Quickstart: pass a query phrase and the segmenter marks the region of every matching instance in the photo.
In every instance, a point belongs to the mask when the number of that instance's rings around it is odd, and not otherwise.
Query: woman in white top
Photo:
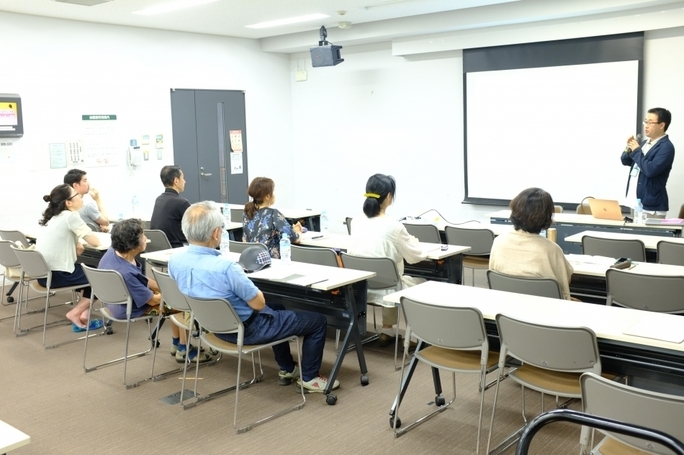
[[[393,177],[381,174],[375,174],[369,178],[366,186],[365,201],[362,209],[367,218],[355,218],[353,222],[352,239],[351,246],[348,250],[349,254],[366,257],[386,257],[393,260],[401,277],[402,287],[412,286],[425,280],[403,275],[405,259],[410,265],[426,259],[426,254],[421,248],[417,239],[409,234],[404,225],[400,222],[385,216],[386,209],[393,203],[396,191],[396,184]],[[394,344],[393,332],[392,328],[397,322],[397,308],[383,308],[383,331],[380,335],[380,346],[386,346]],[[368,301],[381,303],[383,296],[394,291],[370,291],[368,293]]]
[[[63,184],[54,188],[50,194],[43,197],[44,201],[49,202],[40,222],[45,228],[37,239],[36,248],[43,256],[52,273],[51,288],[57,288],[89,283],[80,265],[76,263],[77,258],[84,250],[84,246],[80,242],[81,238],[91,246],[100,246],[100,240],[92,231],[81,218],[78,212],[83,205],[83,201],[81,195],[69,185]],[[90,293],[90,287],[81,290],[81,297],[77,304],[66,314],[67,318],[73,322],[73,331],[78,332],[83,331],[87,322]],[[91,322],[91,331],[101,327],[102,320],[96,319]],[[39,284],[46,286],[46,280],[38,280]]]

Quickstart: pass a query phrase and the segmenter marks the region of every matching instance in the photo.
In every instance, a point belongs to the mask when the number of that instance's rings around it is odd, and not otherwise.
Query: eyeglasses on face
[[[644,125],[650,125],[650,126],[658,124],[663,122],[654,121],[645,119],[643,122]]]
[[[66,200],[71,200],[78,196],[81,196],[80,193],[75,193],[75,194],[71,196]]]

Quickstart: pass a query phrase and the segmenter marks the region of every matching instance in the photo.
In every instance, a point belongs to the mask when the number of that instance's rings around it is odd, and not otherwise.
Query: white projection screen
[[[524,188],[541,187],[551,194],[555,202],[570,208],[587,196],[620,200],[624,198],[628,169],[621,164],[620,156],[629,135],[641,133],[641,66],[643,58],[643,34],[624,35],[473,50],[478,53],[475,65],[468,66],[468,51],[464,51],[465,139],[466,198],[464,202],[484,204],[506,204]],[[481,58],[487,50],[495,51],[485,58]],[[590,40],[599,40],[599,45],[593,45]],[[502,58],[501,52],[509,54]]]

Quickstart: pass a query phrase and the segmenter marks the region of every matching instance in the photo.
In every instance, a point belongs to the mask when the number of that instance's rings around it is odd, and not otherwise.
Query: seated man
[[[98,268],[118,271],[122,276],[133,301],[132,318],[148,315],[159,315],[162,310],[160,306],[162,298],[156,281],[148,278],[141,272],[141,266],[135,259],[137,255],[145,251],[147,242],[141,221],[137,219],[127,219],[116,223],[112,229],[111,236],[112,247],[106,251],[99,263]],[[187,331],[179,329],[177,325],[171,323],[172,339],[171,355],[175,355],[177,362],[181,363],[185,361],[186,355]],[[113,316],[122,319],[126,319],[126,309],[124,305],[112,305],[106,304],[107,308]],[[202,353],[198,356],[197,348],[190,348],[190,361],[206,362],[212,359],[209,355]]]
[[[216,248],[221,244],[223,217],[214,203],[205,201],[191,205],[186,211],[182,220],[182,229],[190,244],[188,251],[173,254],[169,262],[169,272],[184,294],[197,298],[222,298],[229,301],[244,324],[244,345],[260,344],[294,335],[303,337],[301,375],[290,352],[289,344],[283,343],[272,347],[279,367],[279,385],[289,385],[295,378],[306,393],[323,392],[328,384],[328,379],[319,375],[324,346],[327,322],[323,315],[311,312],[285,310],[282,305],[271,303],[267,305],[263,294],[251,281],[239,265],[223,256]],[[231,343],[236,343],[237,334],[221,334],[217,336]],[[339,381],[334,381],[333,389],[339,387]]]
[[[182,170],[177,166],[164,166],[161,171],[160,176],[162,182],[165,188],[165,192],[158,196],[156,200],[150,222],[150,229],[158,229],[164,232],[173,248],[181,247],[188,242],[181,228],[181,220],[185,212],[190,205],[187,199],[180,196],[180,193],[184,191],[185,185],[185,180]]]
[[[510,218],[514,226],[514,231],[497,237],[494,241],[490,254],[489,269],[512,276],[542,278],[553,278],[560,284],[564,299],[571,300],[569,287],[569,283],[574,270],[571,264],[567,260],[561,248],[555,243],[539,235],[541,231],[547,229],[551,226],[554,209],[554,204],[550,194],[539,188],[525,189],[510,202],[511,213]]]
[[[79,214],[83,220],[90,228],[96,232],[109,232],[110,228],[110,223],[104,205],[101,200],[99,193],[95,188],[91,188],[86,176],[86,172],[78,169],[70,169],[64,177],[63,183],[67,184],[74,188],[78,194],[80,194],[84,202],[82,207],[79,211]]]

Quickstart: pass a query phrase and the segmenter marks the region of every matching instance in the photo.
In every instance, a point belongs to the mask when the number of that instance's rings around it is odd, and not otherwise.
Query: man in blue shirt
[[[197,298],[222,298],[229,301],[244,324],[244,344],[260,344],[294,335],[303,337],[301,374],[291,355],[289,345],[285,343],[272,346],[279,368],[279,385],[289,385],[295,378],[306,393],[323,393],[329,381],[319,373],[324,347],[327,321],[324,316],[315,312],[285,310],[282,305],[271,303],[267,305],[263,294],[249,279],[239,264],[223,256],[216,248],[220,245],[223,223],[223,217],[213,202],[205,201],[193,204],[187,209],[182,219],[182,229],[190,245],[187,251],[174,254],[169,261],[169,272],[184,294]],[[221,338],[233,344],[237,341],[237,334],[216,334]],[[339,387],[339,382],[335,381],[333,389]]]

